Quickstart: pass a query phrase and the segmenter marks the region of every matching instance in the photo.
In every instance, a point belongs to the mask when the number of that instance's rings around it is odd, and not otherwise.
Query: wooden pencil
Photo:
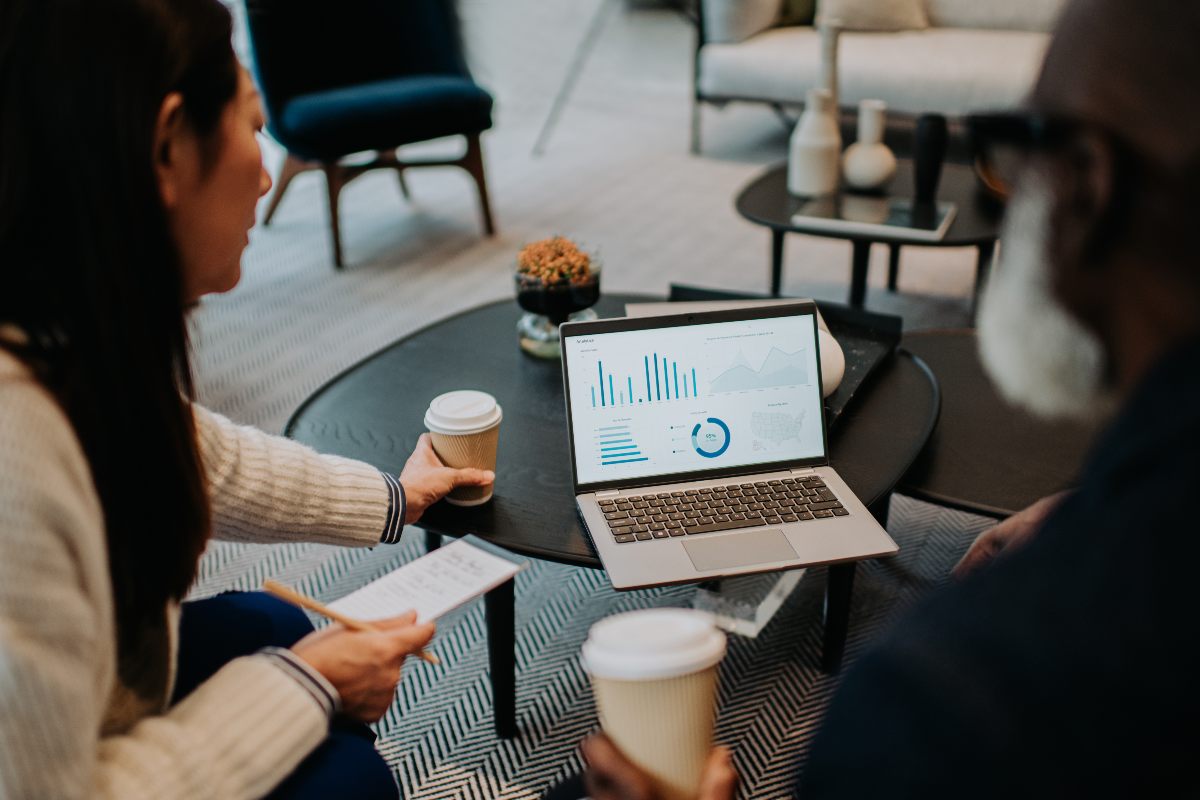
[[[348,629],[358,631],[379,631],[378,626],[368,622],[349,617],[328,607],[316,600],[300,593],[276,581],[268,579],[263,582],[263,590],[268,593],[281,599],[319,614],[341,624]],[[440,660],[436,655],[420,650],[415,655],[428,663],[435,665],[440,664]]]

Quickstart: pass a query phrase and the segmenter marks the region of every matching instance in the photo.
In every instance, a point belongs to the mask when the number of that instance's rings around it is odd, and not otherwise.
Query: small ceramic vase
[[[886,105],[882,100],[865,100],[860,103],[858,122],[858,140],[845,151],[842,165],[845,182],[851,188],[861,190],[877,190],[883,188],[892,178],[896,172],[897,162],[893,153],[882,141],[885,121]]]
[[[832,18],[820,18],[816,23],[820,41],[820,65],[819,86],[829,91],[832,105],[836,112],[839,107],[838,62],[838,44],[843,25],[840,19]]]
[[[835,112],[828,90],[815,88],[809,90],[805,108],[791,136],[789,144],[788,189],[792,195],[813,197],[833,194],[838,190],[841,146],[841,137]]]

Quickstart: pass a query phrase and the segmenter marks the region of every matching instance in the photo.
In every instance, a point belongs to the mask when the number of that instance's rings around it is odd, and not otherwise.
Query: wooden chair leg
[[[400,159],[399,148],[386,152],[387,163],[395,169],[400,189],[405,200],[411,201],[411,193],[405,177],[406,164]]]
[[[282,166],[280,173],[275,182],[275,188],[267,209],[263,222],[264,226],[269,225],[288,187],[296,175],[315,168],[313,164],[298,158],[288,153]]]
[[[337,269],[343,269],[341,241],[339,225],[338,200],[340,192],[345,182],[345,176],[340,166],[334,162],[326,162],[322,166],[326,176],[328,201],[331,229],[334,264]]]
[[[480,208],[483,219],[486,236],[492,236],[496,234],[488,196],[479,134],[467,135],[467,151],[462,161],[462,165],[472,176],[478,188]]]

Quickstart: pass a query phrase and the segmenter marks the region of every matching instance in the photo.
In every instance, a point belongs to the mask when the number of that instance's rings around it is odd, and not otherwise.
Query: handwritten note
[[[417,611],[418,622],[433,621],[445,613],[501,584],[517,573],[524,565],[471,544],[468,537],[446,545],[399,568],[329,605],[333,609],[349,616],[368,621],[396,616],[411,609]]]

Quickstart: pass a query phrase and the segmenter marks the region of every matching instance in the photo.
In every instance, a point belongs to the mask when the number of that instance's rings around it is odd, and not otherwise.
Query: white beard
[[[978,322],[980,352],[985,369],[1006,399],[1044,418],[1095,418],[1108,414],[1115,406],[1115,395],[1106,382],[1106,355],[1100,340],[1064,309],[1054,296],[1046,246],[1052,195],[1044,179],[1032,170],[1025,175],[1008,208],[1001,238],[1003,251],[983,294]]]

